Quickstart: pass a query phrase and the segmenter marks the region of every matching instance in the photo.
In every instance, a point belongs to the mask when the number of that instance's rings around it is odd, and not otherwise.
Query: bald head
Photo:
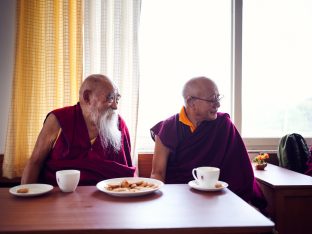
[[[188,100],[186,99],[191,96],[200,97],[204,97],[209,98],[209,96],[214,95],[217,93],[218,93],[218,89],[214,81],[209,78],[205,77],[195,77],[186,82],[183,88],[183,90],[182,94],[184,98],[184,100]]]
[[[89,94],[92,93],[96,94],[99,91],[109,92],[114,89],[115,89],[115,87],[111,80],[107,77],[101,74],[92,74],[85,79],[82,84],[79,91],[79,96],[80,102],[83,102],[85,92],[87,91]]]

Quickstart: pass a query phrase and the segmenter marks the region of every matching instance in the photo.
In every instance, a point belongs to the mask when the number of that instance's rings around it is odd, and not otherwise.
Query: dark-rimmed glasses
[[[212,104],[220,102],[220,100],[225,96],[221,95],[219,95],[214,99],[206,99],[194,96],[190,96],[190,98],[195,99],[201,100],[204,101],[211,103],[214,103]]]

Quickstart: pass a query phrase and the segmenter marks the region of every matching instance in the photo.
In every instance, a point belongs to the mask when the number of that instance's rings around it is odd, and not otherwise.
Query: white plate
[[[213,187],[211,188],[207,187],[203,187],[197,184],[198,183],[194,180],[193,180],[189,182],[188,185],[193,188],[198,190],[205,191],[218,191],[223,189],[229,186],[228,185],[227,183],[222,181],[218,181],[218,183],[219,183],[223,186],[218,188]]]
[[[17,196],[26,197],[36,196],[41,195],[47,193],[53,189],[53,186],[48,184],[22,184],[24,185],[20,185],[10,188],[9,191],[10,193]],[[18,193],[17,190],[22,188],[28,188],[29,191],[26,193]]]
[[[105,180],[102,181],[97,183],[96,187],[101,191],[108,194],[113,196],[124,197],[129,197],[140,196],[144,195],[149,194],[158,190],[163,186],[163,182],[155,179],[140,177],[124,177],[122,178],[117,178]],[[124,180],[126,180],[131,183],[138,181],[142,181],[146,182],[151,183],[157,186],[156,188],[149,188],[146,190],[132,192],[128,191],[116,192],[117,191],[108,190],[106,187],[110,184],[115,184],[120,183]]]

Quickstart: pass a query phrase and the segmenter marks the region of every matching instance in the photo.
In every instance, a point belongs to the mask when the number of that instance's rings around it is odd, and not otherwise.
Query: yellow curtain
[[[52,109],[74,104],[78,101],[78,92],[82,79],[82,40],[83,36],[82,29],[82,10],[83,5],[82,0],[17,0],[17,20],[15,61],[12,96],[8,130],[6,140],[3,167],[3,176],[11,178],[21,175],[25,165],[32,152],[34,145],[47,113]]]

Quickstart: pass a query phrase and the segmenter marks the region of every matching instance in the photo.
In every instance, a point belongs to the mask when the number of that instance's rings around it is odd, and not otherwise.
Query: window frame
[[[233,116],[232,120],[239,132],[241,133],[242,127],[242,43],[243,7],[243,0],[232,0],[232,17],[231,15],[232,21],[232,55],[231,62],[232,66],[231,77],[231,85],[232,89],[231,98],[232,96],[231,111]],[[244,142],[249,152],[258,152],[265,151],[276,152],[279,144],[280,138],[243,138]],[[312,138],[304,138],[310,148],[312,145]]]

